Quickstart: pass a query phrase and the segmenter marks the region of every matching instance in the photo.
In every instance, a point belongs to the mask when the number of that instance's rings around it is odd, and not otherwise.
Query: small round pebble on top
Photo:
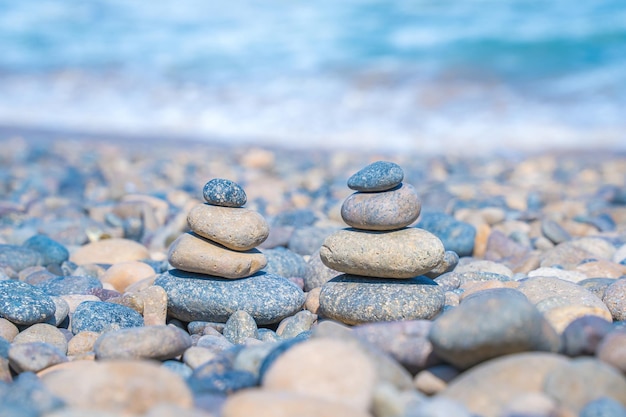
[[[395,163],[384,161],[377,161],[363,168],[349,178],[347,184],[350,189],[363,192],[376,192],[389,190],[399,185],[402,181],[404,177],[404,173],[401,167]]]
[[[244,206],[247,200],[246,194],[242,187],[236,183],[230,180],[218,178],[215,178],[206,183],[203,189],[203,195],[208,204],[219,206],[228,207],[240,207]]]

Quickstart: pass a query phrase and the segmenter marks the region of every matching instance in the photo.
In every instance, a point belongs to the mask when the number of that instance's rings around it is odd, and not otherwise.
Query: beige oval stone
[[[344,221],[350,226],[358,229],[383,231],[400,229],[411,224],[418,218],[421,208],[421,203],[414,187],[404,183],[391,190],[380,192],[357,192],[349,196],[344,202],[341,208],[341,215]]]
[[[79,248],[70,256],[70,260],[78,265],[91,264],[114,264],[127,261],[135,261],[149,258],[149,251],[141,244],[132,240],[120,238],[111,238],[89,243]]]
[[[188,214],[188,222],[192,231],[201,236],[236,251],[244,251],[255,248],[267,239],[270,229],[268,223],[262,215],[255,211],[244,208],[223,207],[206,204],[202,204],[194,207]]]
[[[433,234],[425,230],[417,228],[406,228],[395,231],[383,232],[364,231],[353,229],[344,229],[336,232],[327,237],[320,249],[320,257],[324,264],[332,269],[349,274],[382,278],[412,278],[423,274],[435,268],[444,259],[444,247],[441,241]]]
[[[178,375],[153,361],[136,361],[108,361],[104,362],[84,361],[71,362],[40,376],[43,383],[52,393],[66,402],[68,406],[88,410],[97,410],[124,413],[141,414],[161,403],[168,403],[191,409],[193,402],[192,395],[184,380]]]
[[[100,279],[104,283],[108,283],[112,285],[114,289],[121,293],[123,293],[130,285],[147,278],[153,277],[156,275],[154,269],[146,263],[137,261],[128,261],[114,264],[109,268],[106,271]]]
[[[227,278],[241,278],[250,276],[262,269],[268,263],[265,257],[260,251],[253,249],[244,252],[234,251],[191,233],[185,233],[173,242],[169,249],[168,258],[171,265],[184,271],[198,273]]]
[[[93,352],[93,348],[96,341],[101,334],[97,332],[88,331],[84,331],[75,335],[70,339],[68,343],[67,352],[68,356],[76,356],[84,354],[89,352]]]
[[[68,341],[62,332],[56,327],[52,325],[44,323],[38,323],[30,326],[14,337],[13,344],[37,342],[42,342],[47,343],[59,349],[64,354],[66,354],[68,349]]]
[[[222,410],[222,417],[349,417],[371,417],[370,413],[346,405],[297,393],[281,391],[268,391],[256,389],[247,389],[238,392],[228,397]]]
[[[357,345],[343,341],[323,338],[316,338],[297,344],[277,358],[264,375],[262,386],[267,389],[283,391],[310,396],[317,399],[342,404],[363,411],[367,410],[371,404],[376,378],[376,370],[367,355],[361,351]]]

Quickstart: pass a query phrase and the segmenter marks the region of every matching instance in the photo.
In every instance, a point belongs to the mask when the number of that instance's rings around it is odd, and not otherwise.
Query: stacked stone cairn
[[[234,312],[242,310],[251,315],[258,325],[276,323],[300,310],[306,297],[301,289],[285,278],[260,271],[268,264],[266,258],[257,248],[269,235],[269,226],[264,217],[257,212],[244,208],[247,198],[244,189],[234,182],[226,179],[212,179],[202,188],[206,204],[200,204],[191,209],[187,219],[191,231],[180,236],[171,244],[168,254],[169,263],[175,268],[159,276],[155,283],[164,288],[168,296],[168,315],[186,322],[201,321],[225,323]]]
[[[392,162],[378,161],[365,167],[349,178],[348,187],[356,191],[345,200],[341,209],[341,217],[351,227],[337,231],[326,238],[320,250],[320,258],[327,267],[343,273],[323,285],[320,294],[320,313],[324,316],[350,325],[372,322],[402,320],[431,319],[443,309],[445,299],[444,292],[435,282],[423,275],[444,263],[444,247],[439,238],[425,230],[409,226],[420,216],[421,202],[414,187],[403,182],[404,174],[400,166]]]

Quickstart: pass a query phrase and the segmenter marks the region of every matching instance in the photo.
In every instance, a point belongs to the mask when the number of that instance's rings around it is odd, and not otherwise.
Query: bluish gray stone
[[[292,226],[296,228],[299,228],[313,225],[317,219],[317,217],[314,211],[310,209],[295,209],[297,210],[284,211],[279,213],[272,218],[270,222],[272,228],[282,226]]]
[[[357,191],[368,192],[377,192],[392,189],[401,183],[404,177],[404,173],[401,167],[395,163],[386,161],[377,161],[363,168],[354,174],[348,179],[347,184],[349,188]]]
[[[193,369],[184,363],[176,360],[167,360],[162,363],[162,366],[177,374],[184,379],[189,378],[193,373]]]
[[[238,279],[226,279],[181,271],[174,269],[157,277],[155,284],[164,288],[168,296],[168,312],[170,316],[187,322],[196,321],[205,321],[226,322],[232,313],[238,310],[243,310],[252,316],[258,325],[276,323],[300,310],[305,300],[305,296],[302,290],[285,278],[269,273],[260,272],[250,277]]]
[[[307,227],[296,228],[291,235],[287,245],[288,249],[300,255],[310,255],[319,250],[327,236],[340,228],[336,227],[328,227],[306,226]]]
[[[284,277],[305,277],[307,270],[307,264],[302,256],[284,247],[278,247],[274,249],[265,249],[261,251],[265,256],[267,260],[267,264],[262,270],[268,273]]]
[[[476,229],[471,225],[464,222],[458,221],[453,217],[441,212],[422,212],[419,222],[416,227],[422,228],[436,235],[443,243],[446,250],[455,252],[460,256],[471,256],[473,252],[476,233]]]
[[[38,251],[21,246],[6,244],[0,244],[0,265],[7,265],[15,271],[18,272],[28,267],[33,266],[41,265],[43,261],[42,256]]]
[[[229,317],[223,330],[223,336],[234,344],[243,344],[247,338],[256,338],[258,329],[256,323],[250,314],[242,310],[238,310]]]
[[[513,278],[506,275],[493,272],[473,271],[468,271],[459,273],[452,271],[436,277],[435,280],[445,291],[451,291],[457,289],[462,285],[468,282],[501,281],[502,282],[513,281]]]
[[[16,377],[12,384],[7,384],[5,389],[0,388],[0,408],[2,417],[22,417],[39,416],[43,414],[51,413],[65,406],[64,401],[50,392],[39,378],[33,372],[23,372]]]
[[[560,224],[553,220],[549,219],[544,219],[541,223],[541,230],[544,236],[548,238],[552,243],[557,244],[570,240],[572,237]]]
[[[436,316],[444,306],[445,298],[443,290],[434,281],[422,276],[406,279],[380,279],[344,274],[332,279],[323,285],[321,290],[319,314],[324,317],[330,318],[350,325],[384,321],[430,319]]]
[[[67,356],[57,347],[45,342],[30,342],[28,343],[13,343],[9,350],[9,363],[11,368],[17,373],[28,372],[38,372],[51,366],[68,361]]]
[[[23,282],[12,280],[0,281],[0,316],[18,325],[29,325],[46,321],[54,315],[56,307],[52,298],[39,288]]]
[[[8,358],[8,352],[11,345],[11,343],[7,340],[2,337],[0,337],[0,358]]]
[[[144,325],[143,317],[133,309],[122,305],[112,303],[96,301],[84,301],[78,305],[71,319],[71,329],[74,335],[84,331],[90,331],[102,333],[107,331],[133,327],[139,327]]]
[[[594,355],[599,344],[604,337],[613,330],[613,324],[597,316],[586,315],[578,318],[573,321],[566,327],[561,336],[562,342],[561,350],[563,354],[573,357],[584,355]]]
[[[204,198],[209,204],[226,207],[241,207],[245,205],[247,200],[246,194],[242,187],[233,181],[219,178],[215,178],[206,183],[203,189],[203,194]]]
[[[626,416],[626,407],[614,399],[609,397],[602,397],[587,403],[580,412],[578,417],[622,417]]]
[[[52,264],[60,265],[61,264],[69,259],[69,252],[65,246],[44,235],[38,234],[40,235],[34,235],[23,243],[24,247],[34,250],[40,253],[42,257],[42,265],[46,266]]]
[[[218,393],[229,394],[245,388],[249,388],[258,385],[258,378],[250,372],[241,370],[228,370],[223,372],[208,375],[201,377],[197,377],[194,373],[187,381],[194,395],[208,393]]]
[[[509,354],[530,351],[558,351],[560,343],[559,336],[535,306],[521,293],[513,289],[501,288],[477,292],[465,298],[459,306],[446,312],[435,320],[428,336],[433,346],[433,351],[437,356],[460,369],[465,369],[489,359]]]
[[[48,294],[50,295],[57,296],[75,294],[91,294],[94,289],[102,289],[102,282],[97,278],[86,276],[60,276],[38,283],[36,286],[40,288]]]

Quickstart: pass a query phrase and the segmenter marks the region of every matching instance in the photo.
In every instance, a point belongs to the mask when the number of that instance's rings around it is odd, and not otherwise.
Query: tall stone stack
[[[268,324],[276,322],[298,311],[304,303],[304,293],[294,284],[283,277],[259,271],[267,265],[266,257],[257,248],[269,235],[269,223],[257,212],[244,208],[247,198],[244,189],[234,182],[224,179],[212,179],[202,188],[206,203],[195,206],[188,214],[188,223],[191,231],[178,237],[169,248],[168,257],[169,263],[175,268],[159,276],[154,284],[164,287],[168,295],[168,315],[184,321],[201,321],[224,322],[236,311],[243,310],[249,313],[258,324]]]
[[[404,174],[400,166],[392,162],[378,161],[367,166],[348,179],[348,187],[356,191],[345,200],[341,209],[342,218],[350,227],[336,232],[327,237],[320,250],[320,258],[325,265],[344,274],[329,281],[323,285],[320,294],[320,312],[323,316],[349,324],[357,324],[370,322],[417,319],[430,319],[441,311],[445,300],[444,293],[436,283],[423,275],[440,265],[444,259],[444,246],[436,236],[425,230],[409,226],[418,218],[422,205],[414,187],[403,182]]]

